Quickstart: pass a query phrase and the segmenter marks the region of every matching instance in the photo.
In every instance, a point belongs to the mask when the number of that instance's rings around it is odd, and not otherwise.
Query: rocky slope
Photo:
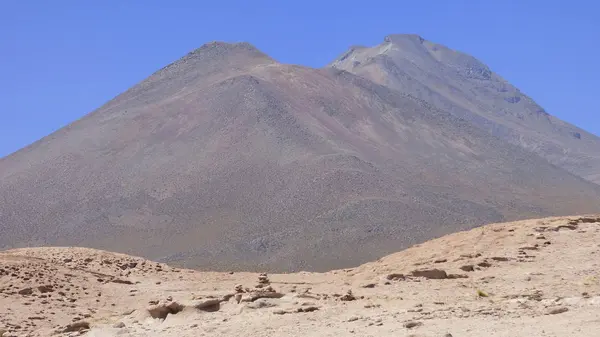
[[[441,109],[449,111],[498,137],[538,154],[554,164],[596,183],[600,183],[600,138],[552,116],[525,94],[513,86],[483,63],[472,56],[424,39],[418,35],[399,34],[387,36],[381,44],[370,48],[362,47],[353,47],[329,65],[334,68],[345,70],[422,99]]]
[[[494,224],[433,240],[358,267],[321,273],[270,274],[205,272],[175,268],[136,257],[84,248],[28,248],[0,252],[0,326],[1,336],[104,336],[274,336],[306,335],[311,336],[456,336],[596,336],[600,326],[600,215],[553,218]]]
[[[89,115],[0,161],[0,248],[55,245],[83,246],[139,255],[183,266],[227,270],[247,270],[259,266],[269,271],[326,270],[363,263],[440,235],[487,223],[543,216],[587,213],[600,211],[600,187],[548,162],[542,158],[494,136],[450,110],[438,109],[436,105],[345,71],[333,69],[315,69],[278,63],[247,43],[230,44],[216,42],[205,45],[159,71]]]

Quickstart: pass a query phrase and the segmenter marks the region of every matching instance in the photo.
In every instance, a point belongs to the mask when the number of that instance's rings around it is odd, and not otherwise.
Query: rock
[[[296,310],[299,312],[311,312],[319,310],[319,308],[315,306],[307,306],[309,307],[299,308]]]
[[[150,306],[147,311],[153,319],[154,318],[164,319],[170,314],[176,314],[183,310],[183,305],[176,302],[170,302],[168,305],[162,304]]]
[[[227,294],[222,297],[221,302],[228,302],[232,297],[236,296],[236,294]]]
[[[489,293],[488,295],[487,293],[483,291],[478,289],[477,292],[478,297],[489,297]]]
[[[424,323],[414,321],[405,322],[403,326],[408,329],[410,329],[424,325],[422,324]]]
[[[20,290],[19,289],[18,294],[25,296],[25,295],[29,295],[33,294],[33,292],[32,288],[25,288]]]
[[[450,333],[447,333],[443,336],[446,337],[452,337],[454,336]]]
[[[347,320],[347,322],[351,322],[359,320],[359,317],[355,316],[352,317]]]
[[[542,301],[543,297],[543,292],[539,290],[536,290],[530,295],[525,296],[531,300],[540,301]]]
[[[551,229],[551,230],[556,231],[560,231],[560,229],[564,229],[575,230],[577,229],[577,225],[575,224],[571,224],[567,225],[560,225],[556,227],[552,228]]]
[[[237,284],[234,288],[234,290],[238,293],[242,293],[244,292],[243,285],[239,284]]]
[[[80,321],[76,322],[66,326],[64,330],[62,331],[63,333],[70,332],[79,332],[83,330],[88,330],[90,329],[90,325],[88,322],[84,321]]]
[[[566,307],[556,307],[558,308],[553,308],[549,310],[548,309],[547,315],[551,315],[560,314],[568,311],[569,309]]]
[[[472,265],[465,265],[458,268],[460,269],[467,272],[473,272],[474,270],[474,266]]]
[[[118,322],[114,324],[113,327],[114,328],[124,328],[127,326],[122,322]]]
[[[389,280],[395,280],[393,281],[399,280],[403,280],[405,279],[405,275],[398,273],[393,273],[388,275],[385,277]]]
[[[53,292],[54,290],[52,286],[53,285],[41,285],[43,286],[38,286],[38,291],[41,291],[39,292],[44,293]]]
[[[468,275],[460,274],[448,274],[447,278],[450,279],[458,279],[469,278],[469,276]]]
[[[7,331],[4,329],[0,329],[0,337],[3,337],[4,335]]]
[[[258,278],[259,282],[259,284],[269,284],[270,282],[266,273],[261,273]]]
[[[137,310],[133,309],[128,309],[130,310],[127,310],[123,312],[122,313],[123,316],[128,316],[135,312]]]
[[[416,270],[412,272],[412,276],[419,277],[423,277],[427,279],[445,279],[449,276],[447,274],[444,270],[436,269],[428,269],[424,270]]]
[[[341,301],[352,301],[356,300],[356,298],[353,294],[351,290],[348,290],[346,294],[341,297],[340,298]]]
[[[447,259],[443,258],[444,259],[438,259],[433,262],[435,263],[443,263],[447,262]]]
[[[72,258],[66,258],[64,259],[63,260],[64,263],[69,263],[73,261]]]
[[[114,283],[121,284],[132,285],[133,283],[132,281],[119,279],[113,279],[110,281]]]
[[[478,253],[474,254],[461,254],[460,257],[465,258],[473,258],[480,257],[481,255],[481,253]]]
[[[267,299],[261,299],[254,302],[252,302],[246,305],[246,307],[253,309],[257,309],[273,307],[279,306],[275,303],[271,302]]]
[[[493,257],[490,259],[497,261],[505,262],[510,260],[508,259],[510,258],[504,257]]]
[[[288,312],[282,309],[277,309],[279,310],[274,310],[272,313],[276,315],[283,315],[288,313]]]
[[[197,309],[203,311],[212,312],[220,310],[220,307],[221,299],[207,299],[195,303],[193,306]]]
[[[489,262],[484,261],[477,264],[477,265],[484,268],[488,268],[492,266]]]
[[[261,298],[280,298],[284,296],[286,294],[270,291],[259,291],[251,294],[249,298],[251,302]]]
[[[376,286],[376,284],[374,283],[370,283],[366,284],[360,287],[365,288],[375,288]]]
[[[365,304],[364,307],[365,308],[369,309],[370,308],[379,308],[382,306],[379,304]],[[402,300],[402,298],[398,298],[401,300]]]

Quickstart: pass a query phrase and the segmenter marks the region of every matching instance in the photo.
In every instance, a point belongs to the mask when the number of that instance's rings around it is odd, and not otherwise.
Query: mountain
[[[281,274],[208,272],[178,268],[137,257],[80,247],[40,247],[0,251],[0,336],[61,337],[81,336],[96,337],[193,337],[205,335],[224,336],[382,336],[482,337],[497,336],[555,337],[560,336],[596,337],[600,328],[600,283],[596,273],[599,267],[600,215],[575,217],[535,219],[517,222],[493,224],[433,240],[353,268],[317,273],[302,272]]]
[[[600,138],[579,128],[565,122],[549,114],[529,97],[513,86],[480,61],[471,56],[426,40],[417,35],[406,34],[387,36],[381,44],[371,48],[353,47],[328,66],[335,68],[345,70],[426,101],[438,108],[449,111],[500,138],[522,147],[539,155],[556,165],[596,183],[600,183]]]
[[[368,261],[437,236],[491,222],[543,216],[597,212],[600,208],[600,187],[484,130],[474,123],[435,104],[346,71],[332,68],[316,69],[278,63],[249,44],[213,42],[189,53],[79,120],[0,161],[0,247],[56,245],[77,245],[129,253],[180,265],[221,270],[259,269],[283,271],[304,270],[329,270]]]

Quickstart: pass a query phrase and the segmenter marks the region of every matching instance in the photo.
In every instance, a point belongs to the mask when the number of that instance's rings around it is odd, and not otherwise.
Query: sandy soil
[[[136,257],[90,249],[53,247],[20,249],[0,252],[0,336],[73,336],[84,334],[91,337],[128,336],[400,336],[462,337],[471,336],[600,336],[600,215],[540,219],[491,225],[439,238],[355,268],[321,273],[270,274],[248,273],[217,273],[180,269]]]

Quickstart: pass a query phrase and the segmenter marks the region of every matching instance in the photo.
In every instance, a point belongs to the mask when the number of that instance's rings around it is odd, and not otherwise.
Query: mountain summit
[[[278,270],[326,270],[365,262],[436,236],[492,222],[540,216],[596,212],[600,207],[600,186],[572,173],[590,178],[598,166],[577,165],[576,159],[592,165],[594,137],[581,130],[579,139],[571,135],[569,151],[557,152],[552,144],[561,144],[573,127],[535,109],[542,109],[476,60],[411,35],[391,35],[382,45],[372,48],[355,48],[325,69],[315,69],[278,63],[247,43],[209,43],[164,68],[81,119],[0,161],[0,248],[34,245],[78,245],[129,253],[187,266],[225,270],[253,269]],[[561,124],[560,137],[553,141],[545,130]]]
[[[417,35],[390,35],[385,38],[383,43],[371,48],[352,48],[328,66],[347,71],[431,103],[437,108],[449,111],[500,138],[538,154],[552,163],[596,183],[600,183],[600,138],[550,115],[530,98],[495,73],[487,66],[472,56],[453,50],[445,46],[428,41]]]

